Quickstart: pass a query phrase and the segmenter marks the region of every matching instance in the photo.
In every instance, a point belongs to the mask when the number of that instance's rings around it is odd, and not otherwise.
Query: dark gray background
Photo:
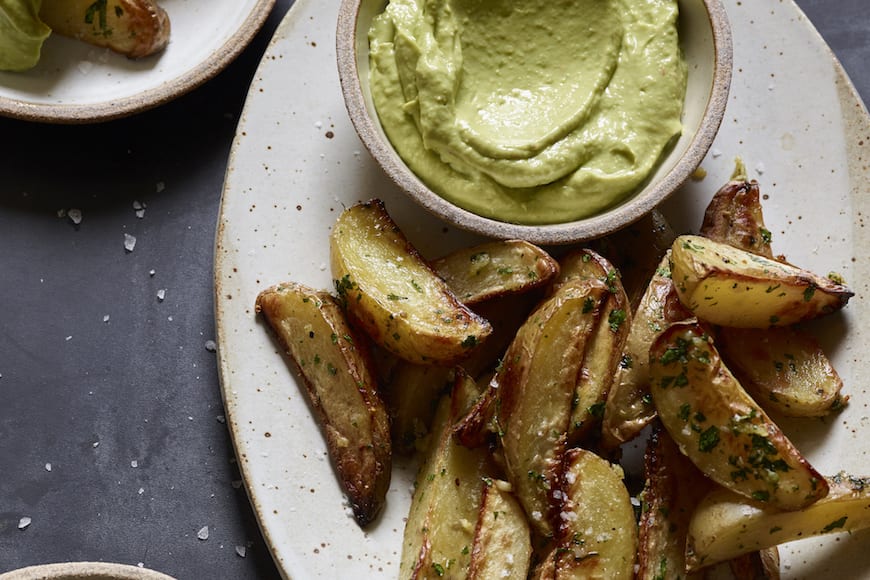
[[[89,560],[140,563],[184,580],[202,578],[269,579],[278,577],[242,489],[223,415],[214,353],[206,347],[215,337],[213,316],[212,255],[217,213],[226,163],[246,91],[260,57],[291,1],[281,0],[255,41],[227,70],[201,88],[161,108],[122,120],[90,126],[51,126],[0,118],[0,572],[40,563]],[[797,1],[834,50],[865,100],[870,96],[870,23],[867,0],[801,0]],[[57,211],[80,208],[84,217],[77,227]],[[124,232],[137,236],[135,250],[128,254],[123,247]],[[135,201],[146,204],[144,218],[135,216]],[[21,516],[33,518],[27,530],[17,529]],[[208,525],[209,539],[198,540],[197,532]],[[246,546],[245,557],[238,556],[236,546]]]

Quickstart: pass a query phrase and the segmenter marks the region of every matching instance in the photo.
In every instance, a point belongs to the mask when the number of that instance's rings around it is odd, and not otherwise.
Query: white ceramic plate
[[[215,275],[220,374],[227,415],[247,489],[267,542],[283,575],[297,578],[396,577],[413,473],[407,466],[396,467],[383,518],[365,532],[350,517],[326,453],[325,443],[295,378],[252,306],[259,290],[286,279],[330,289],[327,235],[341,209],[359,200],[381,197],[400,226],[426,256],[435,256],[475,240],[468,234],[450,229],[399,195],[363,149],[348,119],[339,88],[333,49],[338,0],[298,0],[279,29],[260,66],[239,125],[226,178],[216,240]],[[701,182],[689,183],[664,209],[679,231],[696,229],[711,194],[732,175],[734,157],[740,156],[763,189],[766,220],[774,234],[774,249],[799,265],[824,273],[835,271],[843,274],[857,295],[844,312],[819,324],[825,346],[843,378],[853,402],[836,418],[826,421],[783,422],[783,427],[821,472],[832,474],[842,469],[870,475],[870,416],[864,359],[868,348],[870,262],[863,256],[870,242],[865,224],[870,211],[870,172],[864,159],[870,118],[847,77],[808,20],[792,2],[726,1],[733,27],[735,48],[732,90],[722,129],[703,165],[709,175]],[[854,578],[870,568],[869,533],[859,533],[792,542],[781,549],[783,578]]]
[[[38,565],[32,566],[1,574],[0,580],[174,580],[170,577],[155,571],[130,565],[98,562],[76,562],[74,563],[61,563]]]
[[[36,121],[59,123],[79,123],[101,121],[122,117],[160,105],[197,87],[217,74],[243,50],[263,24],[276,0],[160,0],[159,4],[167,11],[171,24],[170,44],[160,54],[136,60],[71,39],[52,34],[44,44],[40,61],[33,69],[22,73],[0,72],[0,115]]]

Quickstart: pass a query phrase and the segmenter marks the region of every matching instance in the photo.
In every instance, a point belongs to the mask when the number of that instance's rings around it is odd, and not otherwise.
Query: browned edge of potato
[[[413,363],[449,365],[459,361],[482,343],[492,331],[491,325],[461,302],[407,239],[388,213],[382,201],[375,199],[345,209],[335,223],[330,238],[330,250],[332,273],[337,293],[351,320],[367,333],[375,343],[401,358]]]
[[[391,477],[392,459],[389,420],[386,408],[380,398],[366,339],[347,323],[341,308],[330,294],[293,283],[284,283],[263,290],[256,299],[255,310],[264,317],[281,347],[294,363],[314,412],[319,421],[326,439],[328,451],[347,495],[356,520],[362,527],[371,523],[382,509]]]
[[[810,464],[780,429],[746,392],[722,362],[708,330],[695,321],[674,323],[658,337],[650,348],[650,389],[660,420],[681,450],[706,476],[737,493],[781,509],[794,510],[804,508],[825,496],[828,490],[825,480]]]
[[[110,49],[131,58],[142,58],[162,51],[169,42],[171,29],[170,19],[166,11],[152,0],[42,0],[39,17],[55,32],[61,35],[78,39],[96,46]]]

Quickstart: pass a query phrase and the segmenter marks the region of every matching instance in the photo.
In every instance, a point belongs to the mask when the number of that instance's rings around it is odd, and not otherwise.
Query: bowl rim
[[[356,47],[356,26],[363,0],[341,0],[336,27],[336,56],[340,83],[348,115],[362,143],[389,178],[425,210],[461,229],[495,239],[522,239],[541,245],[562,245],[595,239],[624,228],[647,214],[678,190],[698,168],[712,145],[723,119],[730,89],[733,65],[733,43],[729,21],[722,0],[701,0],[711,26],[714,58],[712,84],[709,97],[702,114],[700,128],[693,136],[680,160],[651,188],[621,204],[595,216],[569,222],[536,225],[518,224],[488,218],[461,208],[429,189],[404,163],[389,142],[381,136],[375,124],[377,120],[368,113],[357,66]]]

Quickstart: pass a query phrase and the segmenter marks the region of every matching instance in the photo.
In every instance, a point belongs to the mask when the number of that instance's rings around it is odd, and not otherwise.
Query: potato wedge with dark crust
[[[456,296],[467,305],[473,305],[506,294],[520,293],[544,286],[559,272],[559,263],[541,248],[523,240],[506,240],[491,242],[459,250],[432,262],[432,267],[447,283]]]
[[[650,389],[660,420],[682,451],[708,477],[737,493],[783,510],[797,510],[812,504],[827,494],[827,486],[824,480],[741,386],[722,362],[707,331],[696,322],[690,321],[672,325],[657,338],[650,348]]]
[[[621,468],[612,464],[588,450],[576,448],[566,452],[564,475],[561,479],[559,493],[554,495],[562,499],[559,511],[560,526],[554,548],[537,571],[535,578],[546,580],[592,579],[625,580],[633,579],[637,547],[637,528],[629,494],[623,482],[623,473]]]
[[[535,530],[544,538],[553,534],[549,495],[553,489],[561,467],[569,427],[575,388],[588,343],[598,324],[602,306],[609,293],[604,284],[596,280],[575,280],[564,285],[530,315],[507,350],[500,368],[486,392],[496,391],[495,417],[507,475]]]
[[[644,453],[644,467],[645,485],[641,495],[642,511],[639,523],[639,540],[637,580],[659,580],[684,576],[686,570],[685,549],[690,519],[698,503],[715,485],[701,473],[690,460],[683,455],[668,433],[656,421]],[[700,580],[704,575],[689,575],[686,580]]]
[[[168,13],[152,0],[43,0],[39,14],[41,19],[55,32],[61,35],[75,38],[96,46],[107,48],[131,58],[139,58],[151,55],[163,50],[169,42],[171,26]]]
[[[762,406],[786,416],[822,416],[841,408],[849,397],[841,397],[843,382],[819,344],[811,335],[797,327],[782,327],[760,330],[722,327],[716,332],[719,350],[729,367],[747,390]],[[778,259],[773,254],[770,231],[765,226],[757,182],[736,177],[716,192],[707,208],[700,232],[704,237],[773,259]],[[746,171],[739,163],[736,174]]]
[[[605,403],[601,429],[602,435],[601,444],[606,449],[613,449],[637,436],[655,417],[656,411],[649,394],[649,346],[662,331],[672,323],[689,318],[690,314],[680,302],[670,276],[669,265],[669,253],[666,253],[638,305],[633,317],[617,369]]]
[[[448,365],[459,361],[485,340],[492,331],[490,324],[459,301],[447,285],[422,258],[391,218],[380,199],[351,206],[341,214],[334,226],[330,239],[331,266],[337,292],[349,315],[376,343],[401,358],[415,363]]]
[[[379,396],[367,344],[346,321],[341,308],[329,293],[310,289],[298,284],[286,283],[263,290],[256,299],[255,310],[264,316],[278,342],[294,363],[325,435],[329,453],[348,496],[356,520],[362,527],[373,521],[383,506],[391,475],[391,449],[389,421],[385,406]]]
[[[760,199],[760,188],[756,181],[747,181],[743,179],[732,179],[715,193],[707,207],[699,233],[704,237],[775,260],[771,245],[772,236],[770,231],[765,227]]]
[[[781,511],[772,506],[753,501],[723,488],[716,489],[702,500],[692,517],[687,546],[687,561],[690,569],[697,569],[751,552],[794,540],[832,533],[853,532],[870,527],[870,478],[839,475],[826,478],[826,485],[830,490],[827,496],[802,510],[794,511]]]
[[[570,280],[597,280],[605,284],[609,293],[602,307],[601,317],[596,329],[587,346],[583,364],[576,388],[568,437],[569,444],[573,446],[580,445],[599,425],[604,414],[605,402],[613,381],[631,325],[631,315],[629,303],[618,271],[608,260],[590,249],[580,249],[567,254],[560,262],[561,271],[554,285],[555,289]]]
[[[854,294],[845,286],[806,270],[698,236],[687,235],[678,237],[671,248],[671,274],[681,302],[700,319],[715,325],[745,328],[767,328],[773,326],[785,326],[834,312],[842,308]]]

